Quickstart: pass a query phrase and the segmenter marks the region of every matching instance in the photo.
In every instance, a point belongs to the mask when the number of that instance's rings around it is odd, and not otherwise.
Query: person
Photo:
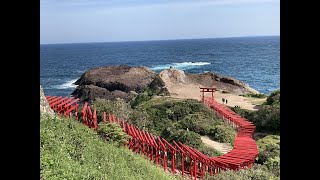
[[[222,100],[223,104],[225,101],[225,99],[223,97]]]
[[[225,101],[227,105],[227,98]]]

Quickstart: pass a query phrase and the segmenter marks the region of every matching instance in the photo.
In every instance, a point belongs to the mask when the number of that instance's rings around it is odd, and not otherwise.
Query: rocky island
[[[245,108],[253,110],[255,105],[251,102],[245,103],[246,98],[238,95],[243,94],[258,94],[259,92],[251,88],[246,84],[231,77],[221,76],[211,72],[200,74],[193,74],[178,70],[173,67],[170,68],[157,73],[143,66],[136,67],[132,67],[125,65],[119,65],[117,66],[109,66],[92,68],[85,72],[75,83],[77,87],[72,94],[74,97],[78,98],[83,102],[91,102],[98,98],[113,100],[118,97],[127,101],[127,102],[134,98],[137,94],[141,93],[147,88],[155,90],[162,95],[186,99],[195,99],[200,100],[199,87],[215,87],[219,90],[215,95],[219,101],[220,97],[230,98],[230,105],[240,105]]]

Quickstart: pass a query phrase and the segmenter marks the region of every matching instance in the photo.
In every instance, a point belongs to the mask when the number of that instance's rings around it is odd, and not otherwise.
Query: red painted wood
[[[181,143],[172,141],[173,145],[171,144],[163,138],[155,137],[150,133],[141,130],[130,124],[126,120],[121,120],[117,117],[112,116],[108,112],[108,123],[117,123],[122,126],[123,131],[127,133],[130,137],[128,144],[128,148],[133,150],[133,152],[142,153],[148,157],[151,161],[155,160],[155,164],[163,164],[165,172],[167,170],[168,162],[172,163],[171,170],[175,175],[177,167],[181,171],[181,175],[188,174],[194,179],[204,177],[205,173],[209,173],[213,175],[227,169],[239,170],[245,167],[251,167],[254,162],[258,154],[258,148],[255,141],[252,139],[256,127],[246,119],[241,117],[225,106],[218,103],[212,98],[202,96],[202,102],[214,110],[219,117],[231,126],[237,129],[238,132],[234,141],[234,148],[228,153],[218,157],[209,157],[197,150]],[[55,112],[62,113],[62,112],[67,116],[71,116],[74,114],[77,119],[78,117],[78,99],[74,100],[72,98],[64,97],[46,96],[50,106],[54,109]],[[97,129],[97,113],[95,108],[93,114],[88,103],[85,103],[81,112],[82,116],[82,120],[85,125]],[[177,153],[180,156],[181,160],[180,164],[176,162],[176,157]],[[103,122],[106,123],[106,112],[103,112]],[[214,89],[203,90],[203,92],[214,92]],[[171,159],[167,159],[168,152],[172,155]],[[189,158],[191,163],[185,166],[185,162],[189,162]]]

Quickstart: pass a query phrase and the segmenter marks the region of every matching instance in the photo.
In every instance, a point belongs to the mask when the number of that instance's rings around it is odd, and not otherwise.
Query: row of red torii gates
[[[199,151],[180,142],[173,141],[170,143],[163,138],[141,130],[123,119],[117,118],[109,113],[102,112],[102,123],[116,123],[120,125],[124,131],[131,137],[127,144],[128,148],[137,153],[143,154],[153,162],[164,167],[164,171],[169,171],[174,174],[179,173],[183,176],[188,176],[192,179],[203,178],[206,173],[213,175],[227,169],[238,170],[243,168],[252,166],[258,153],[258,149],[254,140],[252,139],[255,128],[253,124],[235,113],[225,106],[218,103],[214,100],[213,92],[217,90],[216,88],[200,88],[200,92],[202,92],[202,103],[206,104],[215,111],[217,115],[227,123],[238,131],[237,135],[234,142],[234,148],[228,153],[218,157],[211,157],[204,154]],[[72,97],[66,97],[46,96],[48,102],[51,108],[61,116],[70,117],[74,116],[76,120],[81,122],[86,126],[95,130],[98,128],[97,112],[95,108],[92,111],[89,104],[86,101],[81,112],[78,112],[79,108],[78,101],[80,100]],[[203,96],[205,92],[211,92],[211,98]]]

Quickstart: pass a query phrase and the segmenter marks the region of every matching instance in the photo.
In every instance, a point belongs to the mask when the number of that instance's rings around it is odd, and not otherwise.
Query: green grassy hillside
[[[40,125],[40,173],[43,179],[104,179],[117,180],[133,179],[137,180],[156,179],[162,180],[167,179],[175,179],[179,178],[164,172],[161,168],[154,165],[149,161],[143,157],[133,153],[124,147],[117,147],[109,142],[102,140],[97,134],[97,133],[74,120],[48,117],[41,114]]]

